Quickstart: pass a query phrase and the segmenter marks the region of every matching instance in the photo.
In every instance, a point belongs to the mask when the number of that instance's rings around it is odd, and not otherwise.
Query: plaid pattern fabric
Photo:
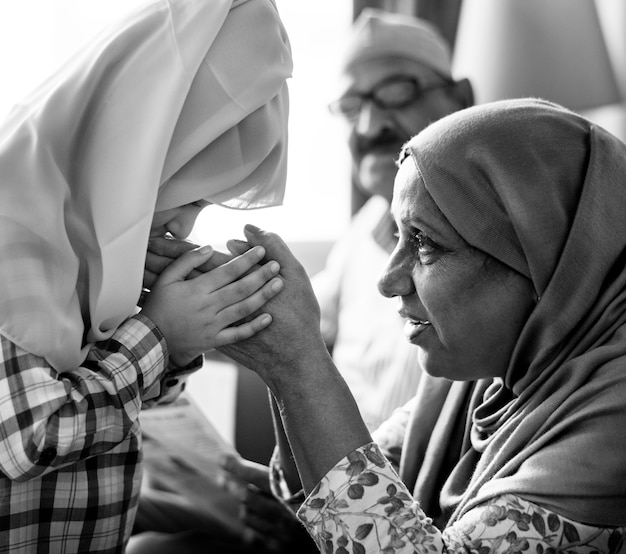
[[[127,320],[109,340],[95,345],[80,368],[60,375],[42,359],[22,350],[5,338],[0,337],[0,552],[23,553],[121,553],[132,529],[141,480],[141,439],[138,418],[144,399],[163,395],[172,398],[172,387],[181,387],[180,382],[164,371],[167,352],[163,338],[151,322],[140,314]]]

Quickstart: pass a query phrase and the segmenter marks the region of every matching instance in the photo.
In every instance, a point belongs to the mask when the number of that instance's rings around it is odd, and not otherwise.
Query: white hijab
[[[83,361],[91,344],[107,338],[133,312],[140,293],[148,237],[154,212],[204,199],[234,208],[247,209],[281,204],[286,176],[288,97],[286,82],[292,68],[290,45],[272,0],[155,0],[100,34],[94,41],[13,111],[0,130],[0,333],[29,352],[44,357],[58,371],[71,370]]]

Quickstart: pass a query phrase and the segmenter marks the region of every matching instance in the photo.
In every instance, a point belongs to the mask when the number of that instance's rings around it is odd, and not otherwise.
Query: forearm
[[[290,491],[294,493],[300,490],[302,486],[291,448],[282,421],[281,415],[274,396],[270,393],[270,403],[274,428],[274,432],[277,449],[278,460],[283,476],[285,483]]]
[[[275,383],[272,388],[284,428],[293,454],[303,487],[308,494],[328,471],[340,460],[358,447],[371,441],[369,433],[361,418],[358,408],[347,386],[332,362],[330,357],[325,350],[307,361],[299,359],[304,371],[294,372],[293,376],[282,383]]]

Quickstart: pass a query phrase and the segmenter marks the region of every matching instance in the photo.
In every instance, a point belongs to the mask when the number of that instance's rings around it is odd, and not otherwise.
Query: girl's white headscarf
[[[148,237],[154,212],[204,199],[234,208],[246,209],[270,206],[282,203],[286,176],[288,96],[286,82],[292,69],[289,41],[272,0],[158,0],[149,3],[107,30],[12,112],[0,131],[0,333],[27,351],[43,357],[59,371],[71,370],[83,360],[91,343],[108,338],[122,321],[133,313],[140,293]]]

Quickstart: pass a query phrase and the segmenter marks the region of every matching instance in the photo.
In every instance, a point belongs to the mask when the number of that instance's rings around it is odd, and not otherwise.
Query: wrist
[[[175,353],[168,350],[169,358],[168,357],[169,362],[168,367],[172,370],[186,371],[186,369],[196,365],[198,360],[201,359],[202,355],[194,354],[195,353],[181,352]]]
[[[324,347],[305,354],[299,352],[289,360],[275,362],[270,370],[263,378],[280,405],[280,399],[304,395],[315,387],[324,387],[331,380],[337,377],[341,378],[337,369],[328,351]]]

